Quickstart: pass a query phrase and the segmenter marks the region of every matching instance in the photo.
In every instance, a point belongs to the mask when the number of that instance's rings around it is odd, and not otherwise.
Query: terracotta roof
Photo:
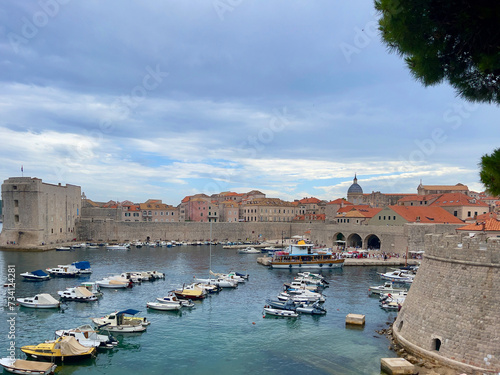
[[[484,221],[488,219],[493,218],[497,219],[499,218],[497,213],[491,212],[489,213],[487,213],[479,215],[474,219],[477,221]]]
[[[460,184],[454,185],[422,185],[423,188],[427,190],[450,190],[463,191],[467,191],[469,190],[467,186],[459,183]]]
[[[343,198],[339,198],[333,201],[328,202],[327,204],[353,204],[349,202]]]
[[[388,207],[409,222],[432,223],[441,223],[460,224],[464,222],[445,210],[441,207],[437,206],[410,206],[394,205]]]
[[[321,202],[320,200],[314,197],[309,197],[311,198],[304,198],[298,201],[302,204],[317,204]]]
[[[181,203],[185,203],[189,201],[191,197],[192,196],[186,196],[186,197],[182,199]]]
[[[486,221],[473,223],[459,228],[456,229],[458,230],[469,231],[500,231],[500,221],[495,218],[490,218],[486,220]]]
[[[440,196],[437,200],[433,202],[430,206],[470,206],[487,207],[489,205],[476,199],[470,197],[462,193],[445,193]]]
[[[397,201],[399,202],[397,203],[402,202],[421,201],[428,201],[435,198],[439,197],[442,194],[431,194],[423,195],[413,194],[404,197]]]

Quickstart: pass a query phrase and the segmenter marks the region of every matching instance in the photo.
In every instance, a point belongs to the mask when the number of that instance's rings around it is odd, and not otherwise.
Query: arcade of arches
[[[377,235],[373,234],[369,234],[363,239],[360,235],[356,233],[350,233],[346,240],[346,236],[340,232],[333,235],[334,241],[334,245],[337,245],[339,249],[352,248],[356,248],[368,250],[380,250],[381,246],[381,240]]]

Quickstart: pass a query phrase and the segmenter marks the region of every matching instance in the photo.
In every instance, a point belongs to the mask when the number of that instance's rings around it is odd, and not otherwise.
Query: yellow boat
[[[96,353],[96,347],[86,347],[80,344],[74,337],[66,336],[62,336],[55,340],[48,341],[35,345],[30,345],[21,347],[21,351],[30,356],[37,359],[53,361],[74,361],[94,357]]]
[[[189,299],[194,300],[198,300],[203,299],[206,297],[206,293],[203,289],[199,288],[198,288],[193,284],[187,286],[183,286],[183,288],[179,290],[174,290],[173,293],[179,298]]]

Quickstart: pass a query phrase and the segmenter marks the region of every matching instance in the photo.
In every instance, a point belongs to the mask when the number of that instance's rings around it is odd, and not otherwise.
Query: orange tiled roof
[[[437,206],[410,206],[394,205],[388,207],[409,222],[432,223],[441,223],[460,224],[464,222],[445,210],[441,207]]]
[[[182,199],[181,203],[185,203],[189,201],[192,196],[186,196],[186,197]]]
[[[482,222],[478,222],[470,224],[467,225],[456,229],[458,230],[469,231],[500,231],[500,221],[495,218],[490,218]]]
[[[413,194],[404,197],[397,201],[400,202],[421,201],[428,201],[435,198],[436,198],[443,194],[433,194],[423,195]]]
[[[426,190],[448,190],[463,191],[467,191],[469,190],[467,186],[459,183],[460,184],[454,185],[423,185],[422,187]]]
[[[489,213],[479,215],[474,219],[479,222],[480,221],[484,221],[488,219],[493,218],[497,219],[499,218],[497,214],[498,213],[491,212]]]
[[[302,204],[317,204],[321,202],[320,200],[314,197],[309,197],[311,198],[304,198],[298,201]]]
[[[445,193],[440,196],[437,200],[433,202],[430,206],[471,206],[488,207],[488,204],[472,198],[462,193]]]

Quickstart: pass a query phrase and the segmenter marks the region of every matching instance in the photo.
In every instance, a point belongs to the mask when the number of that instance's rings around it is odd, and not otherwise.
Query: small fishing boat
[[[86,347],[91,347],[102,348],[107,349],[112,348],[118,344],[117,339],[110,335],[106,335],[98,334],[90,325],[86,324],[73,329],[63,330],[59,330],[55,331],[56,337],[60,337],[65,336],[73,337],[82,345]]]
[[[189,307],[194,307],[194,303],[189,299],[179,299],[175,294],[171,292],[167,296],[159,298],[157,298],[157,301],[161,303],[176,305],[180,305],[182,307],[186,307],[191,308]]]
[[[327,312],[325,308],[317,302],[310,304],[303,303],[298,306],[297,306],[295,311],[301,313],[315,315],[323,315]]]
[[[0,358],[0,365],[8,372],[16,374],[31,375],[44,375],[53,374],[57,366],[55,363],[49,362],[30,361],[19,359],[11,358],[7,357],[8,358]]]
[[[77,277],[79,274],[79,270],[73,265],[58,265],[58,267],[51,268],[47,268],[46,270],[51,276],[64,277]]]
[[[298,313],[294,312],[296,311],[288,310],[278,309],[267,306],[266,305],[263,309],[263,313],[267,315],[270,315],[282,317],[287,317],[294,318],[298,317]]]
[[[141,332],[145,331],[149,323],[146,318],[137,318],[133,316],[140,312],[132,309],[129,309],[118,312],[112,313],[100,318],[91,318],[92,322],[96,325],[99,330],[105,327],[105,329],[111,332],[117,332],[128,333]]]
[[[266,304],[273,308],[278,309],[287,310],[291,310],[295,311],[296,308],[298,304],[296,304],[293,300],[289,299],[285,301],[283,301],[275,299],[266,299]]]
[[[38,294],[31,298],[17,298],[17,302],[22,306],[25,307],[42,309],[59,308],[61,303],[49,294],[43,294]]]
[[[399,270],[395,270],[395,271],[384,273],[379,273],[380,277],[383,279],[392,281],[394,283],[412,283],[415,276],[415,274],[404,271]]]
[[[24,279],[26,281],[45,281],[50,279],[50,275],[46,273],[42,270],[34,270],[36,271],[29,272],[25,272],[20,274]]]
[[[125,244],[121,244],[123,245],[107,245],[106,248],[108,250],[128,250],[130,249],[130,245],[128,246]]]
[[[407,289],[399,286],[395,286],[392,282],[387,282],[382,285],[378,286],[370,286],[368,290],[370,294],[376,294],[393,293],[397,293],[407,291]]]
[[[73,337],[62,336],[58,338],[58,339],[44,342],[37,345],[29,345],[21,347],[21,351],[34,358],[52,361],[62,361],[60,362],[80,360],[95,356],[96,351],[96,347],[86,347],[82,345]]]
[[[179,302],[179,304],[174,304],[158,302],[147,302],[147,308],[150,308],[155,310],[170,311],[180,310],[182,306]]]
[[[209,284],[216,285],[222,288],[236,288],[238,284],[237,282],[229,279],[219,278],[212,278],[214,279],[208,278],[209,279],[196,278],[196,276],[194,276],[194,280],[199,283]]]
[[[97,283],[93,282],[82,282],[81,285],[88,290],[97,297],[101,297],[102,295],[102,291],[101,293],[100,287]]]
[[[133,283],[131,280],[127,280],[122,278],[104,278],[104,279],[96,281],[95,283],[101,288],[112,289],[118,289],[131,288],[133,287]]]
[[[261,251],[256,249],[253,247],[246,247],[248,248],[241,249],[237,252],[240,254],[260,254],[261,252]]]
[[[206,298],[207,293],[203,290],[198,288],[194,288],[192,284],[187,286],[183,286],[182,289],[172,291],[177,297],[194,300],[200,300]]]
[[[76,287],[68,288],[63,291],[58,291],[59,297],[60,295],[61,300],[69,301],[86,302],[97,301],[97,297],[85,287],[81,286],[82,287]]]
[[[62,246],[61,247],[57,247],[56,250],[57,251],[71,251],[71,248],[70,247]]]
[[[86,261],[79,261],[77,262],[73,262],[71,265],[75,267],[78,270],[79,274],[91,274],[92,272],[91,265],[90,267],[90,262]]]

